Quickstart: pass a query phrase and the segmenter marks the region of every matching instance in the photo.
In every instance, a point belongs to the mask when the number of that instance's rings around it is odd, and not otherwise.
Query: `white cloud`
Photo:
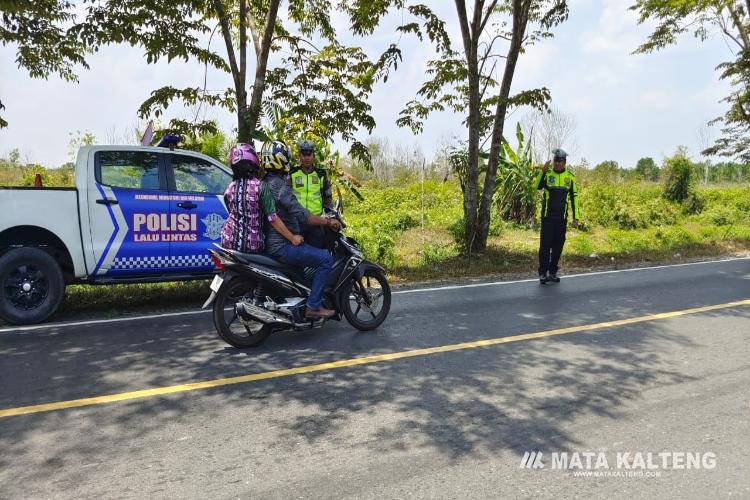
[[[636,14],[628,9],[629,4],[620,0],[603,0],[602,5],[602,11],[595,29],[585,31],[581,37],[581,45],[584,53],[600,53],[626,55],[632,52],[643,38],[642,34],[643,30],[638,27]]]
[[[639,100],[642,105],[650,108],[659,109],[668,109],[674,105],[675,101],[675,97],[673,93],[665,89],[654,89],[642,93]]]

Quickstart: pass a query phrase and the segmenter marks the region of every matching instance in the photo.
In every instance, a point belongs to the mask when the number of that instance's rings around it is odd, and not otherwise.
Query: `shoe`
[[[548,280],[549,281],[556,283],[558,283],[560,282],[560,278],[555,274],[550,274]]]
[[[309,308],[311,307],[306,307],[305,313],[305,317],[310,318],[329,318],[335,315],[336,313],[334,310],[326,309],[322,307],[315,309]]]
[[[541,275],[539,276],[540,282],[540,284],[544,285],[545,284],[549,281],[548,277],[545,275]]]

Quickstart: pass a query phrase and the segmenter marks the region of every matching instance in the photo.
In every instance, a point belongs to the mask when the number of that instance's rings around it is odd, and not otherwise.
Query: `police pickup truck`
[[[0,188],[0,317],[13,324],[29,324],[43,321],[56,311],[63,299],[66,285],[74,283],[107,284],[155,282],[207,278],[212,274],[213,264],[207,251],[218,239],[227,214],[222,195],[231,180],[231,171],[216,160],[196,152],[160,147],[114,146],[87,146],[79,150],[75,170],[75,188]]]

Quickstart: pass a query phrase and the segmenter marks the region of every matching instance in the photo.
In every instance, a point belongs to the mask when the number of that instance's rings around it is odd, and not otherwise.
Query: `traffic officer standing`
[[[315,166],[314,143],[309,140],[301,140],[298,144],[300,159],[300,165],[292,170],[290,178],[292,189],[299,203],[312,214],[318,216],[322,215],[323,209],[332,207],[332,192],[330,183],[324,170]],[[324,248],[324,233],[322,227],[316,226],[302,225],[301,230],[306,243],[319,248]]]
[[[567,153],[561,149],[556,149],[552,152],[554,161],[552,171],[549,171],[550,161],[546,162],[541,171],[534,180],[535,185],[539,190],[543,190],[541,218],[541,228],[538,272],[541,284],[545,284],[550,281],[556,283],[560,281],[557,275],[559,262],[566,236],[566,229],[569,206],[572,211],[572,227],[577,228],[579,224],[580,214],[578,192],[578,188],[574,175],[566,170]]]

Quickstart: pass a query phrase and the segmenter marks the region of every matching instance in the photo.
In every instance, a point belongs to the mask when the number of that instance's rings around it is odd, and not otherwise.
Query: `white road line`
[[[0,329],[0,333],[46,329],[88,325],[114,323],[150,319],[202,314],[212,311],[208,309],[206,310],[197,310],[138,316],[132,316],[119,318],[79,321],[71,322],[46,324],[17,327]]]
[[[197,310],[117,318],[56,323],[27,326],[7,328],[0,329],[0,333],[25,331],[58,328],[133,321],[209,313],[210,310]],[[658,269],[699,265],[720,263],[745,260],[750,260],[750,257],[735,257],[726,259],[656,266],[592,272],[567,275],[561,279],[567,279],[626,272],[647,271]],[[537,282],[537,278],[529,279],[469,284],[394,291],[392,295],[433,292],[452,290]]]
[[[750,259],[750,257],[737,257],[718,260],[665,265],[635,268],[617,270],[597,271],[561,276],[562,279],[585,277],[598,275],[659,269],[677,267],[719,263],[744,260]],[[392,292],[392,294],[398,294],[419,293],[435,291],[453,290],[458,289],[505,285],[532,282],[538,282],[538,278],[527,279],[511,281],[489,282],[463,285],[451,285],[440,287],[416,289],[405,290]]]

